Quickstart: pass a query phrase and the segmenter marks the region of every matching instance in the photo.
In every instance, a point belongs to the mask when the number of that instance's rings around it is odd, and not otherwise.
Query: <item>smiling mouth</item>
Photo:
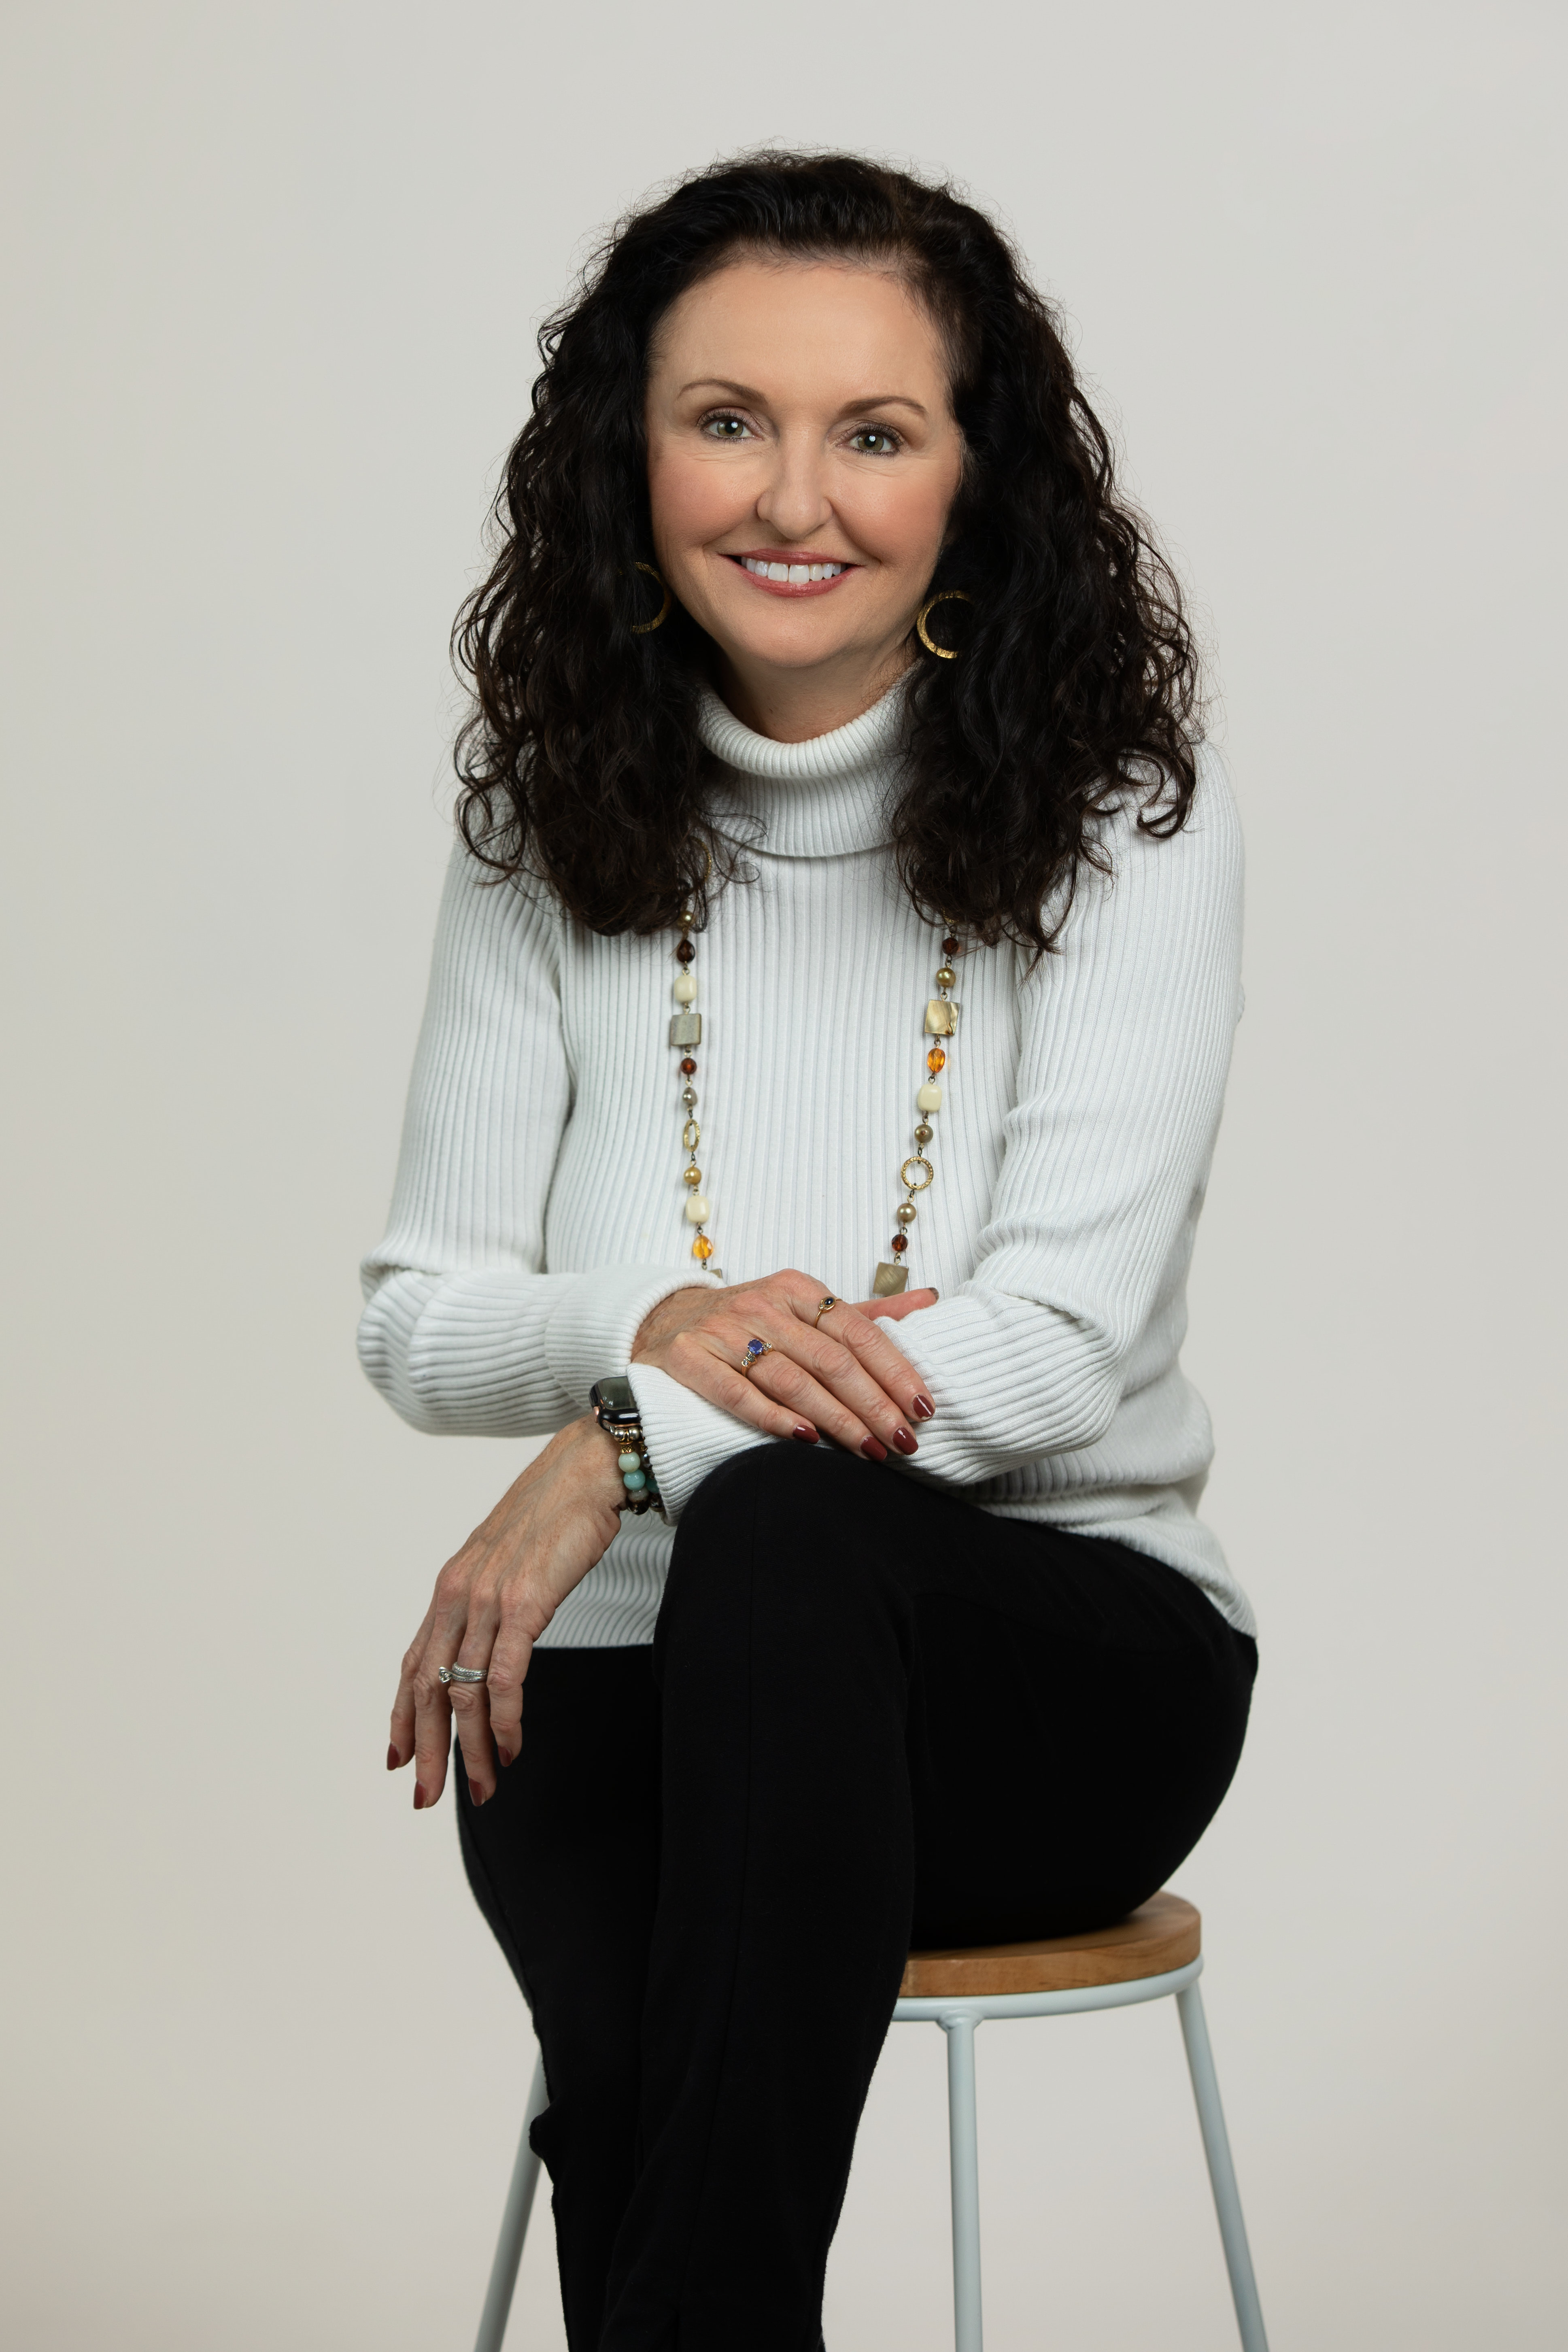
[[[760,587],[775,594],[820,593],[832,588],[858,566],[836,559],[806,557],[787,559],[750,553],[731,555],[728,559]]]

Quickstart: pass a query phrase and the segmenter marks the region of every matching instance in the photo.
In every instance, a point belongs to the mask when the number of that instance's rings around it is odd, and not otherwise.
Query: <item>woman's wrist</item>
[[[618,1512],[627,1499],[617,1461],[617,1447],[591,1412],[564,1426],[555,1442],[574,1457],[595,1502]]]
[[[644,1318],[634,1339],[629,1361],[647,1361],[658,1349],[703,1318],[724,1294],[723,1286],[709,1280],[700,1284],[689,1283],[665,1297]]]

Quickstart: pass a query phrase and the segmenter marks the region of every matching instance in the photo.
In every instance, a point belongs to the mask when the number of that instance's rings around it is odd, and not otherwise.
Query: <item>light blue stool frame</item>
[[[955,2352],[983,2352],[974,2034],[978,2025],[989,2020],[1032,2018],[1112,2009],[1173,1996],[1177,2004],[1243,2352],[1268,2351],[1197,1979],[1204,1966],[1201,1956],[1176,1970],[1121,1983],[1064,1990],[1010,1995],[907,1997],[897,2000],[894,2022],[936,2022],[947,2039]],[[539,2161],[528,2143],[531,2126],[547,2104],[542,2058],[536,2064],[475,2351],[500,2352],[538,2179]]]

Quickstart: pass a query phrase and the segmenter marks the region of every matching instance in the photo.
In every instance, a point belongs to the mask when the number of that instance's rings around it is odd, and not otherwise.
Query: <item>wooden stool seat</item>
[[[900,1990],[903,1998],[979,1997],[1063,1990],[1128,1982],[1177,1969],[1197,1958],[1201,1948],[1201,1916],[1194,1906],[1170,1892],[1158,1893],[1121,1922],[1082,1935],[987,1947],[910,1952]]]

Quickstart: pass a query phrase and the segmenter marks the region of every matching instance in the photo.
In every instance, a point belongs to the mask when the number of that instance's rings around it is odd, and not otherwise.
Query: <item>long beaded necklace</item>
[[[889,1297],[904,1292],[910,1276],[905,1261],[917,1216],[916,1197],[932,1184],[935,1170],[925,1151],[935,1135],[931,1121],[942,1106],[942,1075],[948,1060],[947,1046],[956,1035],[960,1005],[949,994],[957,979],[952,961],[960,953],[961,940],[950,932],[942,941],[942,962],[934,976],[939,993],[927,1002],[922,1034],[931,1040],[924,1058],[928,1076],[917,1089],[916,1105],[920,1116],[912,1132],[916,1151],[903,1160],[899,1175],[906,1195],[895,1212],[898,1228],[890,1239],[891,1260],[878,1264],[869,1296]],[[711,1212],[697,1155],[702,1132],[695,1114],[700,1099],[693,1082],[700,1067],[692,1051],[702,1043],[702,1014],[695,1009],[698,989],[693,967],[697,950],[691,935],[696,920],[696,908],[689,903],[680,913],[681,937],[673,952],[679,967],[672,989],[679,1009],[669,1020],[668,1045],[681,1049],[679,1100],[684,1113],[681,1143],[689,1157],[682,1179],[688,1190],[684,1215],[696,1229],[690,1254],[721,1281],[723,1269],[711,1265],[714,1245],[707,1232]]]

